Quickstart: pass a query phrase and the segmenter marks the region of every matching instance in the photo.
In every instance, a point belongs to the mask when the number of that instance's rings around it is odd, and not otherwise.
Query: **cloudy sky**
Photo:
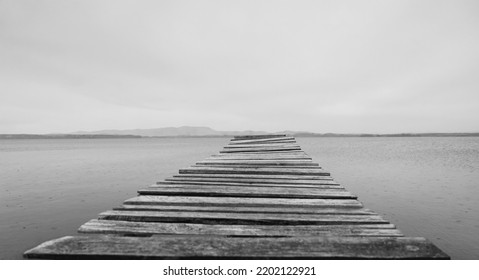
[[[190,125],[211,127],[220,130],[299,130],[346,133],[447,132],[479,132],[479,0],[345,1],[258,0],[220,1],[128,1],[0,0],[0,133],[44,133],[86,130],[143,128]]]

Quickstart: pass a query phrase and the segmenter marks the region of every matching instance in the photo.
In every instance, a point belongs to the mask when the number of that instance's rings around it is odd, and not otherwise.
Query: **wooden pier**
[[[191,167],[179,170],[179,174],[138,191],[138,196],[125,201],[121,207],[101,213],[97,219],[90,220],[79,228],[79,235],[64,237],[46,242],[24,253],[25,258],[58,259],[449,259],[447,255],[423,237],[406,237],[392,224],[373,211],[364,208],[354,195],[334,181],[329,172],[325,171],[302,150],[293,137],[284,135],[235,136],[223,150]]]

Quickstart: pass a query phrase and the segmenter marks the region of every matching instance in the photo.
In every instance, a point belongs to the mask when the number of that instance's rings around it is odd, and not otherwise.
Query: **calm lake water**
[[[170,138],[166,139],[87,139],[45,140],[0,140],[0,259],[20,259],[22,253],[44,241],[62,236],[75,234],[78,227],[101,212],[120,205],[125,199],[135,196],[138,189],[177,173],[178,169],[189,166],[202,159],[219,151],[230,140],[226,138]],[[332,174],[335,180],[357,195],[366,207],[379,213],[396,225],[408,236],[422,236],[429,239],[455,259],[479,259],[479,137],[425,137],[421,138],[297,138],[298,142],[306,153]]]

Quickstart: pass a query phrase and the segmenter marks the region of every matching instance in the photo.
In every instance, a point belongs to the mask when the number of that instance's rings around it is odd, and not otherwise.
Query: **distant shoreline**
[[[64,134],[58,135],[38,134],[0,134],[0,139],[95,139],[128,138],[143,138],[142,136],[132,135],[82,135]]]
[[[128,135],[112,135],[104,134],[106,135],[72,134],[0,134],[0,139],[78,139],[113,139],[146,138],[230,138],[236,135],[182,135],[160,136],[150,136]],[[336,137],[340,138],[353,137],[478,137],[479,133],[411,133],[389,134],[343,134],[327,133],[323,134],[315,133],[297,133],[290,135],[297,137],[310,137],[327,138]]]

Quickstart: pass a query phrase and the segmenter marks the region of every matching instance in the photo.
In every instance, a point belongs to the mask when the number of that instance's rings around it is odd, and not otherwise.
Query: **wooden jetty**
[[[124,202],[122,206],[99,214],[98,218],[89,221],[79,228],[79,234],[48,241],[24,253],[25,258],[58,259],[449,259],[447,255],[426,239],[419,237],[406,237],[392,224],[373,211],[364,208],[354,195],[334,181],[329,172],[325,171],[302,150],[293,137],[285,135],[252,135],[234,137],[223,150],[191,167],[179,170],[179,174],[138,191],[139,195]]]

